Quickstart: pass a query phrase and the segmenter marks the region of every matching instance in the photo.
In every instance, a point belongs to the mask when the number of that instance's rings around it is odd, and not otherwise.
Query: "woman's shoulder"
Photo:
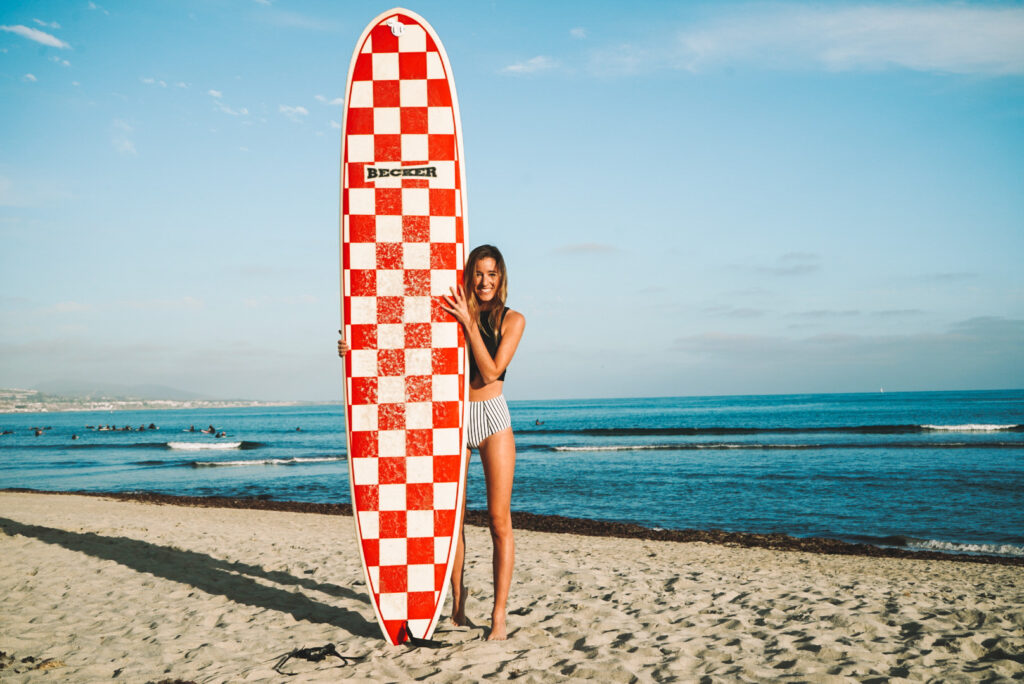
[[[525,318],[523,314],[510,308],[506,307],[504,315],[504,320],[502,326],[503,332],[511,327],[512,329],[525,327]]]

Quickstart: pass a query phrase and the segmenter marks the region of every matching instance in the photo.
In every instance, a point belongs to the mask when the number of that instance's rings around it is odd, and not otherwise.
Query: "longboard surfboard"
[[[468,386],[465,335],[453,317],[441,309],[442,297],[461,282],[467,245],[465,181],[460,117],[450,63],[437,34],[421,16],[398,7],[381,14],[366,27],[356,45],[348,73],[342,133],[341,170],[341,292],[343,333],[351,348],[345,359],[344,395],[350,484],[357,535],[368,591],[383,634],[392,644],[431,637],[442,609],[453,564],[465,493],[464,432]]]

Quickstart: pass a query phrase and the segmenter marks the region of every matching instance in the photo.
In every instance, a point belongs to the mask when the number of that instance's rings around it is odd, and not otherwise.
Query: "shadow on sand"
[[[221,595],[237,603],[291,614],[295,619],[327,624],[344,630],[356,636],[376,639],[380,637],[379,629],[357,612],[316,602],[299,593],[264,585],[257,578],[280,585],[290,585],[368,604],[367,597],[348,588],[297,577],[281,571],[268,571],[258,566],[221,560],[205,554],[162,546],[130,538],[104,536],[93,533],[80,533],[59,529],[26,524],[0,517],[0,528],[8,535],[22,535],[102,559],[111,560],[136,571],[188,585],[212,595]]]

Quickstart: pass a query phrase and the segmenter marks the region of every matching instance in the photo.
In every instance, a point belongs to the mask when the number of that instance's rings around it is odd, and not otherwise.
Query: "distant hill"
[[[125,385],[110,383],[97,383],[78,381],[56,380],[39,384],[32,388],[46,395],[69,397],[94,398],[129,398],[149,400],[161,400],[184,401],[210,399],[199,394],[162,385],[153,384]]]

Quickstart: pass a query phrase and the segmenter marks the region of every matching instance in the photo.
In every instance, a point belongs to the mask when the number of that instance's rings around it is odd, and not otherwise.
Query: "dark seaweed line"
[[[635,524],[512,511],[513,524],[517,529],[598,537],[627,538],[672,542],[703,542],[729,546],[765,548],[774,550],[807,552],[824,554],[952,561],[1001,565],[1024,566],[1024,558],[906,550],[818,537],[795,537],[781,533],[765,534],[688,529],[684,530],[652,529]],[[269,500],[265,497],[245,498],[178,496],[137,491],[131,492],[46,491],[23,488],[7,488],[0,491],[5,492],[56,495],[77,495],[193,507],[248,509],[352,516],[351,504],[322,504],[302,502]],[[489,524],[487,511],[467,510],[465,519],[467,524],[484,528]]]

